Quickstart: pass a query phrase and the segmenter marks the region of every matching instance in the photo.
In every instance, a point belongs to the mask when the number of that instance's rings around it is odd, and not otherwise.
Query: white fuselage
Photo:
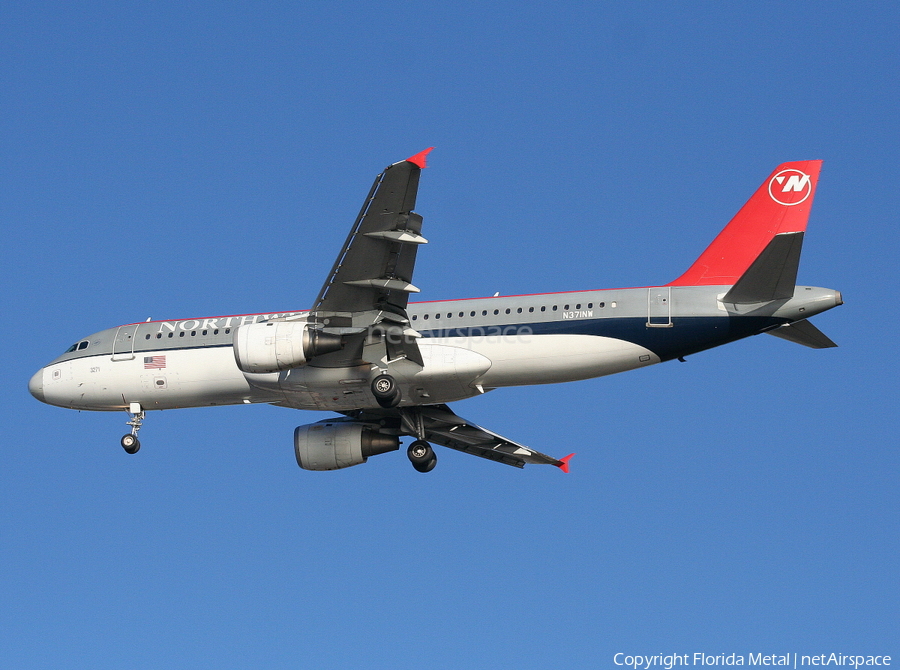
[[[404,359],[387,361],[384,343],[374,336],[362,351],[365,364],[347,367],[318,367],[315,362],[280,372],[251,374],[239,370],[233,350],[234,333],[240,326],[276,319],[306,320],[304,311],[131,324],[93,334],[32,377],[31,392],[48,404],[87,410],[123,410],[137,402],[146,410],[254,403],[275,403],[296,408],[341,411],[378,406],[368,384],[374,376],[387,371],[397,379],[404,405],[447,403],[500,387],[565,382],[607,375],[643,367],[722,344],[834,306],[840,299],[834,290],[805,288],[795,298],[762,314],[729,312],[719,300],[723,287],[654,287],[410,304],[411,327],[417,331],[423,367]]]
[[[37,373],[30,386],[40,387],[44,402],[71,408],[94,410],[122,410],[137,402],[147,410],[252,403],[278,403],[298,408],[332,410],[377,406],[367,384],[380,371],[390,370],[402,388],[405,403],[442,403],[469,397],[497,387],[565,382],[615,373],[660,362],[659,356],[643,346],[619,338],[575,332],[538,332],[561,330],[554,325],[586,324],[599,317],[614,319],[624,312],[621,303],[628,291],[619,291],[619,302],[603,300],[605,292],[454,301],[409,305],[414,327],[424,335],[418,341],[424,364],[423,368],[406,360],[387,361],[384,346],[376,339],[366,347],[363,358],[370,364],[339,368],[317,367],[313,364],[277,373],[251,374],[240,371],[231,346],[236,329],[242,325],[280,318],[305,319],[305,313],[297,312],[140,323],[103,331],[79,343],[84,347],[61,357]],[[640,309],[647,297],[643,294],[634,297]]]

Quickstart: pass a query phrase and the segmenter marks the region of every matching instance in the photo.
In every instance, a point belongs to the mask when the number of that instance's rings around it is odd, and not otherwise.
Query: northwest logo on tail
[[[791,168],[780,171],[771,178],[768,187],[769,196],[780,205],[791,206],[804,202],[809,196],[812,190],[810,175],[806,174],[799,170]]]

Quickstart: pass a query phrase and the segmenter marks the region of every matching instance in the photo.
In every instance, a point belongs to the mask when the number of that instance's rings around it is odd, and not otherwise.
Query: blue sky
[[[900,514],[894,298],[898,249],[900,10],[895,3],[484,3],[91,3],[87,6],[37,2],[3,6],[0,28],[0,210],[5,348],[0,501],[0,658],[15,668],[607,668],[617,653],[844,653],[900,655]],[[817,352],[765,336],[630,374],[565,385],[502,390],[454,406],[463,416],[550,454],[577,453],[568,476],[550,467],[509,468],[441,449],[437,469],[422,476],[397,452],[337,473],[309,473],[296,468],[291,443],[292,428],[327,416],[262,406],[150,414],[135,458],[117,446],[126,415],[74,412],[39,404],[26,393],[29,376],[82,336],[122,323],[310,307],[375,175],[386,165],[434,144],[417,203],[430,244],[420,252],[415,279],[425,300],[666,283],[680,275],[779,162],[824,159],[798,281],[842,290],[847,304],[814,320],[841,348]]]

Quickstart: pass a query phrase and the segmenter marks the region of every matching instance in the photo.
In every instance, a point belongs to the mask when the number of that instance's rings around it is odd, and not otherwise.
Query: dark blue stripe
[[[603,336],[623,340],[645,347],[664,360],[685,356],[762,332],[774,326],[786,323],[782,318],[745,316],[739,317],[718,316],[714,317],[673,317],[671,328],[647,327],[647,317],[590,319],[576,319],[560,321],[513,324],[501,324],[420,331],[424,338],[441,337],[445,338],[462,337],[484,338],[489,337],[515,337],[517,333],[541,335],[562,334]]]

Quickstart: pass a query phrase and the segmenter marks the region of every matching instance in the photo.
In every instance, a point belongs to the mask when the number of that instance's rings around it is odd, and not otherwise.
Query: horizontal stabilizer
[[[793,298],[804,233],[800,232],[776,234],[750,266],[722,299],[725,303],[751,303]]]
[[[835,347],[839,346],[829,338],[808,320],[804,319],[793,323],[785,325],[766,332],[774,336],[812,348],[818,349]]]

